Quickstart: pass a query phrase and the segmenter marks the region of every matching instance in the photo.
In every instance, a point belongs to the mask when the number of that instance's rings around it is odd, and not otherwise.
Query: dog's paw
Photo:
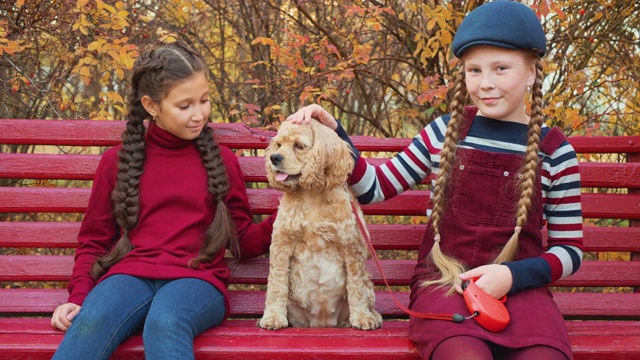
[[[352,313],[349,319],[352,327],[363,330],[372,330],[376,329],[380,327],[382,323],[382,317],[377,311],[373,310],[371,312],[367,312],[363,313],[355,314]]]
[[[271,314],[269,315],[264,315],[258,324],[261,328],[271,330],[276,330],[288,327],[288,322],[286,316],[279,315],[275,314]]]

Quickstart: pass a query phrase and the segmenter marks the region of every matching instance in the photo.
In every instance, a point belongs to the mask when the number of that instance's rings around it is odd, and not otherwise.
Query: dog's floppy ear
[[[300,180],[302,186],[307,189],[314,191],[322,191],[343,186],[349,173],[353,170],[354,162],[348,144],[341,140],[333,130],[325,126],[312,119],[311,124],[314,140],[309,162],[305,167],[303,174]]]
[[[320,133],[325,126],[312,119],[309,125],[311,128],[313,136],[313,144],[308,157],[308,161],[304,167],[298,184],[304,189],[315,192],[324,190],[326,187],[326,176],[325,171],[327,159],[327,145],[325,142],[325,137]]]
[[[276,136],[274,136],[270,141],[265,151],[264,159],[265,161],[265,169],[267,174],[267,178],[270,186],[275,188],[277,185],[277,181],[276,183],[275,178],[274,171],[271,165],[270,157],[274,152],[274,147]]]
[[[324,131],[321,131],[325,139],[326,146],[327,151],[325,168],[327,187],[334,188],[344,186],[348,176],[353,171],[354,165],[354,160],[352,156],[352,151],[349,145],[338,136],[335,131],[325,126],[321,125]]]

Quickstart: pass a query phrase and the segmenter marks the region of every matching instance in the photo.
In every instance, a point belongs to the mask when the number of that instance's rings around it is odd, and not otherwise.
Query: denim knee
[[[189,322],[188,319],[180,319],[180,316],[175,313],[171,312],[167,312],[161,316],[148,316],[145,322],[144,329],[145,332],[151,334],[165,334],[178,331],[190,332]]]
[[[93,307],[92,309],[86,307],[81,309],[77,316],[73,319],[71,327],[78,336],[89,336],[92,334],[97,334],[105,332],[105,324],[112,322],[113,314],[100,308]]]

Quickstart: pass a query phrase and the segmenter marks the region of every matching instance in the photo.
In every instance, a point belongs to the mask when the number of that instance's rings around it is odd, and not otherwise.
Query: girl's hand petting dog
[[[311,118],[313,118],[317,120],[324,125],[336,131],[338,125],[336,120],[332,115],[319,105],[313,104],[304,107],[288,117],[286,121],[291,121],[295,124],[305,124],[310,122]]]

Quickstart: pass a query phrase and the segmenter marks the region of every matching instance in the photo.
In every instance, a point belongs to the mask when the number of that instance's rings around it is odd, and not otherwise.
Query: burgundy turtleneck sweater
[[[202,236],[214,217],[216,210],[216,202],[212,200],[207,190],[207,175],[199,153],[192,141],[180,139],[156,126],[151,126],[146,135],[146,157],[140,182],[140,206],[137,225],[128,235],[135,249],[113,266],[100,280],[114,274],[123,274],[154,279],[198,278],[212,284],[225,296],[227,313],[230,307],[226,287],[228,283],[229,270],[223,258],[224,251],[219,252],[211,263],[204,263],[197,269],[188,268],[187,263],[199,254],[202,244]],[[70,302],[81,305],[96,282],[88,272],[96,258],[108,252],[119,237],[119,228],[113,215],[111,195],[116,183],[118,152],[122,146],[117,146],[105,152],[96,171],[91,196],[78,237],[78,246],[75,257],[75,264],[68,287]],[[243,177],[237,157],[230,149],[220,146],[230,187],[225,200],[237,228],[242,259],[268,253],[275,214],[257,225],[253,223]]]

